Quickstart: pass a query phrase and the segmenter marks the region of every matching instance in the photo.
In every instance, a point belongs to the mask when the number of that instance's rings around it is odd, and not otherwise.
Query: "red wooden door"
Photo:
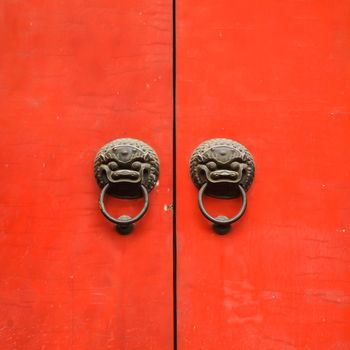
[[[19,1],[3,0],[0,4],[0,64],[1,148],[0,315],[0,346],[1,350],[28,349],[173,349],[172,252],[172,210],[163,210],[172,202],[172,84],[171,1],[113,1],[109,0]],[[93,161],[97,150],[107,142],[120,137],[136,137],[148,143],[158,152],[162,168],[159,185],[150,194],[150,209],[130,236],[118,235],[111,224],[99,213],[98,202],[99,191],[93,175]],[[108,202],[114,214],[134,214],[142,207],[142,201],[115,200]]]
[[[350,118],[350,50],[349,1],[245,1],[177,0],[177,206],[178,348],[182,350],[240,349],[245,350],[267,349],[340,350],[350,349],[350,222],[349,191],[350,169],[348,158]],[[231,233],[222,237],[213,233],[210,223],[201,215],[197,205],[197,191],[189,176],[189,158],[195,147],[203,141],[215,137],[225,137],[237,140],[247,146],[255,158],[256,176],[248,195],[248,209],[242,219],[233,225]],[[240,206],[239,200],[226,201],[208,198],[205,202],[210,213],[232,215]]]
[[[174,341],[178,349],[268,349],[341,350],[350,349],[349,192],[350,167],[347,163],[350,100],[349,75],[350,29],[348,25],[350,6],[346,1],[264,2],[176,0],[177,71],[176,130],[177,222],[177,338],[173,339],[173,238],[172,119],[172,5],[170,1],[7,1],[1,1],[0,36],[1,173],[0,290],[0,349],[172,349]],[[107,142],[120,137],[136,137],[148,143],[158,152],[161,163],[161,177],[158,185],[150,194],[151,208],[130,236],[117,235],[112,225],[100,214],[97,203],[99,191],[93,176],[92,164],[96,151]],[[189,176],[189,156],[200,142],[215,137],[232,138],[246,145],[254,156],[257,170],[254,182],[248,193],[248,210],[227,236],[216,235],[197,207],[197,191]],[[212,214],[230,214],[239,209],[239,200],[229,201],[206,199],[205,203]],[[107,203],[113,213],[134,214],[142,207],[142,201],[114,200]]]

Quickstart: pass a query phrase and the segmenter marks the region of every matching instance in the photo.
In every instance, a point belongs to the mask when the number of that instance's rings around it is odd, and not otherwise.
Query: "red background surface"
[[[346,1],[241,1],[177,0],[177,103],[177,283],[178,349],[350,350],[350,252],[349,191],[350,168],[348,161],[350,94],[350,4]],[[172,4],[168,1],[4,1],[0,5],[0,102],[1,108],[0,187],[0,349],[151,349],[164,350],[173,348],[172,259],[172,210],[164,210],[172,203]],[[130,236],[115,234],[114,227],[100,214],[97,203],[99,190],[94,180],[92,166],[95,154],[102,145],[116,137],[138,137],[156,149],[161,161],[160,183],[150,194],[151,208]],[[189,176],[189,157],[201,141],[215,137],[233,138],[248,147],[256,161],[256,177],[248,195],[248,210],[228,236],[215,235],[197,207],[197,192]],[[239,201],[205,200],[210,213],[230,215],[239,208]],[[136,213],[142,202],[110,200],[107,207],[115,214]]]
[[[172,170],[171,23],[171,1],[79,1],[1,1],[0,38],[0,103],[1,107],[0,156],[1,207],[0,214],[0,349],[7,349],[173,349],[172,256],[172,211],[164,211],[164,205],[172,202]],[[157,150],[162,168],[170,170],[161,172],[159,185],[150,194],[150,209],[129,237],[116,234],[113,225],[104,218],[98,208],[99,189],[93,176],[93,163],[96,151],[108,141],[124,136],[140,138]],[[114,214],[136,213],[142,206],[141,202],[111,200],[108,204]]]
[[[350,113],[350,3],[346,1],[246,1],[177,0],[177,135],[178,309],[178,348],[182,350],[206,349],[275,350],[301,349],[306,350],[350,350],[350,186],[349,143]],[[215,235],[197,207],[197,192],[189,176],[189,158],[195,147],[204,140],[216,137],[228,137],[243,143],[253,154],[256,164],[256,176],[248,195],[248,209],[243,218],[233,226],[231,234],[224,236]],[[208,200],[206,204],[210,213],[232,216],[239,206],[239,201]]]

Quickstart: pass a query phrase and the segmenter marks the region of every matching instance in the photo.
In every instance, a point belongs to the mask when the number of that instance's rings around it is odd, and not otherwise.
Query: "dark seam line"
[[[172,127],[173,127],[173,178],[173,326],[174,346],[174,350],[177,350],[177,247],[176,224],[176,0],[172,0],[172,83],[173,123]]]

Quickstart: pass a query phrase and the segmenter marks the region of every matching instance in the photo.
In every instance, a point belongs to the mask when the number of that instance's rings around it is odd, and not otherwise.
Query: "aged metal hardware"
[[[148,193],[152,190],[156,183],[159,175],[159,160],[154,150],[148,145],[140,140],[129,138],[121,138],[108,143],[100,149],[96,156],[94,164],[94,172],[96,180],[102,190],[100,195],[99,202],[100,208],[103,214],[107,219],[116,224],[117,231],[122,234],[127,234],[131,232],[133,228],[133,224],[141,218],[147,211],[149,204]],[[143,209],[133,218],[123,215],[118,218],[112,217],[107,211],[104,204],[104,198],[106,194],[120,198],[127,198],[131,199],[143,197],[144,201]]]
[[[213,222],[213,226],[215,231],[220,234],[226,234],[230,229],[230,225],[239,219],[245,212],[247,205],[247,201],[246,194],[253,180],[255,171],[255,166],[252,156],[244,146],[237,142],[229,139],[221,138],[206,140],[196,148],[191,157],[190,164],[190,172],[193,182],[199,190],[198,201],[201,212],[207,219]],[[231,198],[242,197],[242,206],[238,214],[231,218],[220,215],[215,218],[208,213],[204,207],[203,202],[203,193],[213,197],[226,199]]]

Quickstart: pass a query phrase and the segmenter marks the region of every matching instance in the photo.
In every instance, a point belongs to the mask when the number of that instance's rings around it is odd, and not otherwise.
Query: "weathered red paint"
[[[28,349],[173,349],[172,270],[172,211],[164,211],[164,205],[172,202],[172,161],[171,2],[167,0],[157,1],[68,0],[60,1],[4,1],[0,5],[0,47],[1,165],[0,295],[0,346],[1,350]],[[150,193],[150,209],[130,236],[120,236],[98,210],[98,190],[93,173],[93,160],[98,149],[111,139],[127,136],[142,139],[157,150],[162,166],[159,186]],[[108,204],[117,206],[112,209],[115,214],[134,213],[141,208],[142,202],[111,200]]]
[[[205,349],[209,350],[226,349],[247,350],[266,349],[341,350],[350,349],[350,165],[348,159],[350,120],[350,52],[349,1],[245,1],[177,0],[177,201],[178,275],[178,349],[183,350]],[[248,210],[229,235],[219,236],[214,234],[208,221],[201,215],[197,205],[197,191],[190,179],[188,162],[192,151],[201,141],[215,137],[234,138],[248,147],[256,160],[256,178],[248,194]],[[205,202],[213,214],[233,214],[240,202],[209,199]]]
[[[178,350],[261,349],[345,350],[350,348],[350,256],[349,189],[350,167],[347,153],[350,122],[350,56],[349,2],[345,1],[241,1],[177,0],[177,178]],[[173,349],[172,258],[172,162],[171,1],[152,1],[77,0],[71,1],[5,1],[0,3],[0,77],[1,135],[0,324],[0,349]],[[99,190],[93,177],[92,163],[98,148],[115,137],[138,137],[154,147],[161,160],[160,184],[151,192],[151,208],[130,236],[120,236],[99,212],[97,201]],[[192,151],[201,141],[214,137],[233,138],[247,146],[255,158],[257,170],[255,180],[248,194],[248,210],[228,236],[215,235],[197,207],[197,191],[190,179],[188,161]],[[206,205],[212,214],[230,214],[239,208],[240,202],[206,199]],[[107,204],[114,213],[136,213],[143,203],[112,199]]]

